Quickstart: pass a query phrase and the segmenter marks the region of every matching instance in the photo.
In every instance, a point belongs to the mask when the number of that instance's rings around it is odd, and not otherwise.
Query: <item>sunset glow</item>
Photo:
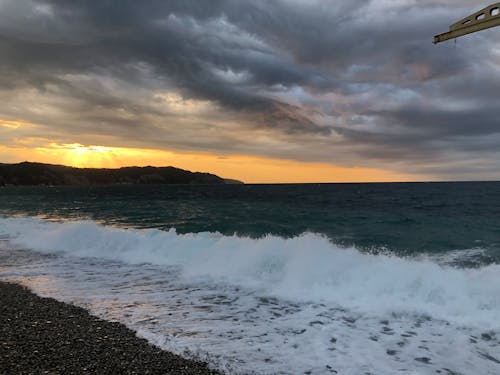
[[[282,374],[500,374],[500,125],[500,3],[486,5],[485,0],[93,0],[0,0],[0,296],[0,312],[8,314],[0,348],[0,373],[64,372]]]
[[[25,121],[19,120],[10,120],[0,119],[0,128],[8,129],[12,130],[21,128],[22,127],[28,127],[32,125],[31,123]]]
[[[349,2],[283,0],[275,2],[242,1],[220,2],[128,2],[123,11],[112,2],[69,2],[65,4],[50,0],[0,0],[0,150],[0,162],[37,161],[84,167],[118,167],[126,165],[166,165],[207,172],[251,182],[430,181],[496,180],[500,178],[500,123],[496,99],[499,65],[498,43],[490,30],[462,38],[460,48],[451,48],[451,42],[433,46],[431,37],[446,25],[445,18],[458,19],[481,2],[432,1],[421,4],[414,1],[362,1],[354,5]],[[426,19],[426,27],[416,20]]]
[[[36,161],[54,164],[60,164],[82,168],[117,168],[125,166],[173,166],[194,171],[198,171],[214,173],[224,177],[240,180],[249,183],[344,182],[363,182],[412,181],[416,177],[412,175],[399,174],[382,170],[366,168],[344,168],[325,163],[304,163],[295,161],[240,155],[220,155],[204,153],[184,153],[153,149],[110,147],[96,145],[68,144],[50,143],[44,146],[33,148],[0,148],[0,155],[9,155],[9,159],[13,162],[28,161]]]

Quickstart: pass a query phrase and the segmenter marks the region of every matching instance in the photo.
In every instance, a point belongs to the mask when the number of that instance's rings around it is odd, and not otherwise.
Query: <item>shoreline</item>
[[[49,298],[40,297],[23,286],[8,282],[0,281],[0,359],[0,374],[37,374],[48,373],[52,374],[69,373],[109,374],[113,373],[134,374],[169,374],[216,375],[222,373],[208,368],[206,363],[187,359],[154,346],[145,340],[136,336],[135,332],[120,323],[107,321],[93,316],[85,309]]]

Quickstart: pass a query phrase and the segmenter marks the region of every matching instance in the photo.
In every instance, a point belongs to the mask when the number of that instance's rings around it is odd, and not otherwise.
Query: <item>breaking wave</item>
[[[211,282],[232,285],[254,290],[261,294],[296,302],[332,303],[356,312],[380,315],[393,314],[419,314],[465,326],[480,326],[484,329],[500,329],[500,265],[491,265],[474,269],[463,269],[440,265],[430,260],[420,260],[362,253],[354,248],[340,248],[321,235],[309,233],[290,239],[273,236],[256,239],[210,233],[178,234],[173,228],[169,231],[125,229],[103,226],[91,221],[50,222],[35,218],[0,218],[0,234],[8,239],[11,245],[44,253],[62,253],[67,256],[102,258],[135,265],[146,263],[157,265],[178,267],[182,278],[191,281]]]

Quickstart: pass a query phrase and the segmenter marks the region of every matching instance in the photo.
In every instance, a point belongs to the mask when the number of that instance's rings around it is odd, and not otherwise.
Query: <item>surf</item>
[[[429,259],[405,258],[384,254],[375,255],[364,253],[354,248],[342,248],[320,234],[308,233],[289,239],[273,236],[256,239],[246,237],[228,236],[217,233],[197,233],[179,234],[173,229],[166,231],[150,229],[137,230],[104,226],[92,221],[75,221],[53,222],[35,218],[0,218],[0,233],[12,246],[29,249],[48,254],[57,253],[72,257],[96,258],[117,261],[132,265],[146,264],[177,267],[183,280],[202,283],[209,282],[241,287],[257,291],[261,295],[302,303],[331,303],[363,314],[384,315],[392,313],[425,315],[464,326],[480,326],[484,328],[500,329],[500,266],[495,264],[471,269],[451,267],[436,263]]]

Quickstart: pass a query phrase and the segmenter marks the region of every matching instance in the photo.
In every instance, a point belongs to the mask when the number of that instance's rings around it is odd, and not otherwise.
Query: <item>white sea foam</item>
[[[41,293],[82,305],[105,318],[122,321],[150,340],[170,350],[210,360],[213,364],[230,372],[293,373],[312,370],[316,373],[329,373],[333,367],[342,374],[355,374],[365,372],[426,374],[445,369],[473,370],[477,373],[493,374],[498,370],[500,323],[500,266],[494,265],[473,269],[460,269],[440,265],[431,261],[365,254],[355,249],[340,248],[322,236],[310,233],[291,239],[270,236],[259,239],[244,238],[213,233],[181,234],[171,231],[122,229],[102,226],[90,221],[54,223],[32,218],[0,218],[0,235],[8,240],[7,249],[16,260],[2,270],[3,277],[23,282]],[[15,252],[13,248],[34,250],[51,256],[36,258],[33,253]]]
[[[44,253],[59,252],[82,257],[95,257],[135,264],[148,263],[156,265],[182,266],[182,276],[189,279],[197,278],[260,290],[263,294],[300,302],[333,302],[347,308],[369,313],[414,312],[465,325],[478,325],[500,329],[500,265],[492,265],[477,269],[459,269],[441,266],[428,261],[405,259],[383,255],[364,254],[354,249],[339,248],[321,235],[307,234],[289,239],[271,236],[259,239],[226,236],[216,233],[178,234],[173,229],[169,231],[121,229],[101,226],[91,221],[56,223],[29,218],[17,219],[0,219],[0,233],[10,236],[10,243]]]

